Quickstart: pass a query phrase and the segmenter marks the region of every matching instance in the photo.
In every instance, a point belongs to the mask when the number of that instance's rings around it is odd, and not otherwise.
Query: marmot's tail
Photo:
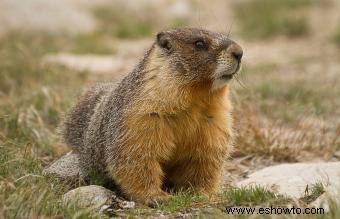
[[[75,151],[81,151],[84,145],[85,134],[88,127],[89,122],[95,110],[97,103],[100,102],[102,95],[113,85],[107,84],[101,84],[103,85],[98,85],[91,88],[84,93],[80,99],[76,104],[66,115],[62,129],[62,136],[65,143]]]

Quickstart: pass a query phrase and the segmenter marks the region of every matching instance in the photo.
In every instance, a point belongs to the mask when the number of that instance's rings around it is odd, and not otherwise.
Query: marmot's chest
[[[172,135],[174,144],[172,159],[179,160],[182,158],[186,159],[190,154],[194,153],[196,154],[201,152],[203,156],[210,148],[225,147],[231,134],[229,128],[231,124],[231,118],[228,117],[229,113],[224,109],[212,110],[201,108],[194,108],[189,111],[174,115],[167,116],[164,120],[165,126]]]
[[[232,121],[230,114],[231,107],[228,99],[222,95],[204,99],[197,95],[196,100],[191,100],[189,105],[187,101],[183,101],[183,97],[171,102],[166,102],[144,99],[137,104],[126,113],[124,117],[126,132],[124,132],[126,141],[126,145],[133,147],[141,147],[146,148],[145,151],[151,151],[153,157],[166,163],[173,164],[180,160],[187,159],[193,155],[205,157],[209,154],[209,150],[222,151],[228,144],[231,134],[231,127]]]

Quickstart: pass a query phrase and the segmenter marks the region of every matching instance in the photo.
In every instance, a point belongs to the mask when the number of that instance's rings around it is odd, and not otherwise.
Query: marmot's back
[[[64,142],[68,145],[72,147],[72,149],[77,151],[81,150],[84,146],[84,140],[85,134],[89,124],[91,117],[95,110],[96,105],[100,102],[101,97],[114,85],[112,84],[101,84],[92,87],[85,92],[81,97],[77,103],[68,113],[65,120],[64,125],[62,132]]]

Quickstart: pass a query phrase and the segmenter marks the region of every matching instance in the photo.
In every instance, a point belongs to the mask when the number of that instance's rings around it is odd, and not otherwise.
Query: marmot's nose
[[[227,52],[231,54],[238,62],[240,62],[243,55],[243,51],[241,47],[237,44],[233,42],[232,45],[231,43],[227,49]]]

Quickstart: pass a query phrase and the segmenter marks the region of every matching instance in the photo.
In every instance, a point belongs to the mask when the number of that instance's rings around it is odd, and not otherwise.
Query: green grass
[[[266,204],[281,205],[289,203],[289,199],[283,195],[277,194],[271,191],[270,190],[260,186],[251,186],[249,187],[235,188],[229,189],[224,192],[223,191],[222,197],[223,199],[234,206],[254,206]]]
[[[314,201],[315,200],[325,192],[325,190],[324,186],[322,182],[315,182],[317,183],[313,183],[309,188],[309,185],[306,186],[304,198],[303,196],[300,200],[308,204]]]
[[[195,214],[198,218],[203,217],[214,217],[218,218],[222,216],[227,216],[223,213],[228,205],[237,206],[262,206],[268,204],[282,206],[289,204],[291,200],[284,196],[273,192],[261,186],[256,186],[254,187],[229,188],[221,193],[210,196],[201,196],[191,190],[184,190],[172,193],[172,197],[169,201],[162,203],[153,210],[148,210],[140,206],[135,209],[130,210],[129,215],[140,216],[144,216],[151,215],[160,210],[167,215],[170,215],[177,212],[188,212]],[[199,212],[194,211],[199,208],[200,209],[206,209]]]
[[[253,187],[229,188],[224,191],[216,196],[206,197],[208,196],[200,196],[190,190],[186,191],[181,191],[174,193],[172,198],[166,202],[159,205],[158,209],[168,212],[174,212],[183,209],[191,207],[203,207],[215,202],[215,206],[225,206],[231,203],[236,206],[253,206],[265,204],[271,204],[275,205],[286,204],[290,201],[287,197],[273,192],[261,186],[255,186]]]
[[[254,90],[262,101],[260,105],[262,112],[276,120],[284,120],[282,121],[293,123],[300,117],[308,111],[311,114],[317,115],[330,113],[332,110],[332,99],[329,99],[329,90],[317,89],[307,86],[303,85],[303,81],[298,81],[288,84],[284,81],[265,81],[254,88]],[[271,110],[275,107],[284,109],[289,106],[290,110]]]
[[[274,0],[276,1],[268,0],[247,0],[245,1],[237,2],[235,5],[235,11],[237,18],[240,22],[243,35],[249,38],[258,38],[269,37],[277,35],[285,35],[291,37],[299,37],[308,34],[309,29],[306,15],[299,9],[312,4],[315,0]]]
[[[172,193],[172,198],[168,201],[160,204],[153,210],[148,210],[140,206],[135,209],[130,210],[130,215],[141,216],[152,215],[156,211],[162,210],[161,211],[167,214],[171,214],[177,212],[189,212],[193,213],[194,209],[209,209],[209,211],[195,212],[200,216],[204,217],[209,216],[211,217],[215,215],[217,217],[222,215],[225,208],[230,205],[237,206],[262,206],[268,204],[282,206],[291,203],[291,200],[284,196],[273,192],[261,186],[256,186],[254,187],[228,188],[221,193],[209,196],[201,196],[191,190],[184,190]]]
[[[112,43],[112,40],[110,36],[107,36],[99,32],[95,31],[85,34],[78,35],[74,37],[67,41],[69,42],[73,42],[69,49],[70,52],[78,54],[88,53],[103,54],[111,54],[115,53],[115,49]]]
[[[319,196],[323,194],[325,191],[325,190],[324,186],[322,182],[317,182],[313,184],[312,183],[311,190],[311,194],[315,196]]]
[[[200,196],[194,192],[190,190],[183,190],[172,194],[172,196],[170,200],[166,202],[160,204],[157,208],[163,211],[170,212],[174,212],[178,210],[186,208],[190,206],[192,206],[198,203],[202,203],[207,201],[209,197]]]
[[[6,55],[13,55],[14,48],[22,52],[28,51],[29,46],[29,52],[35,55],[40,54],[52,53],[57,52],[67,52],[79,54],[84,53],[111,54],[115,52],[115,50],[112,44],[109,36],[104,35],[97,32],[91,32],[86,34],[82,34],[74,36],[64,35],[54,35],[46,33],[32,33],[12,32],[0,37],[0,45],[2,49],[2,53]],[[11,59],[8,57],[4,60],[6,63],[17,61],[17,59]],[[12,74],[16,74],[15,70]],[[27,74],[29,76],[33,74]],[[35,47],[31,46],[34,45]]]

